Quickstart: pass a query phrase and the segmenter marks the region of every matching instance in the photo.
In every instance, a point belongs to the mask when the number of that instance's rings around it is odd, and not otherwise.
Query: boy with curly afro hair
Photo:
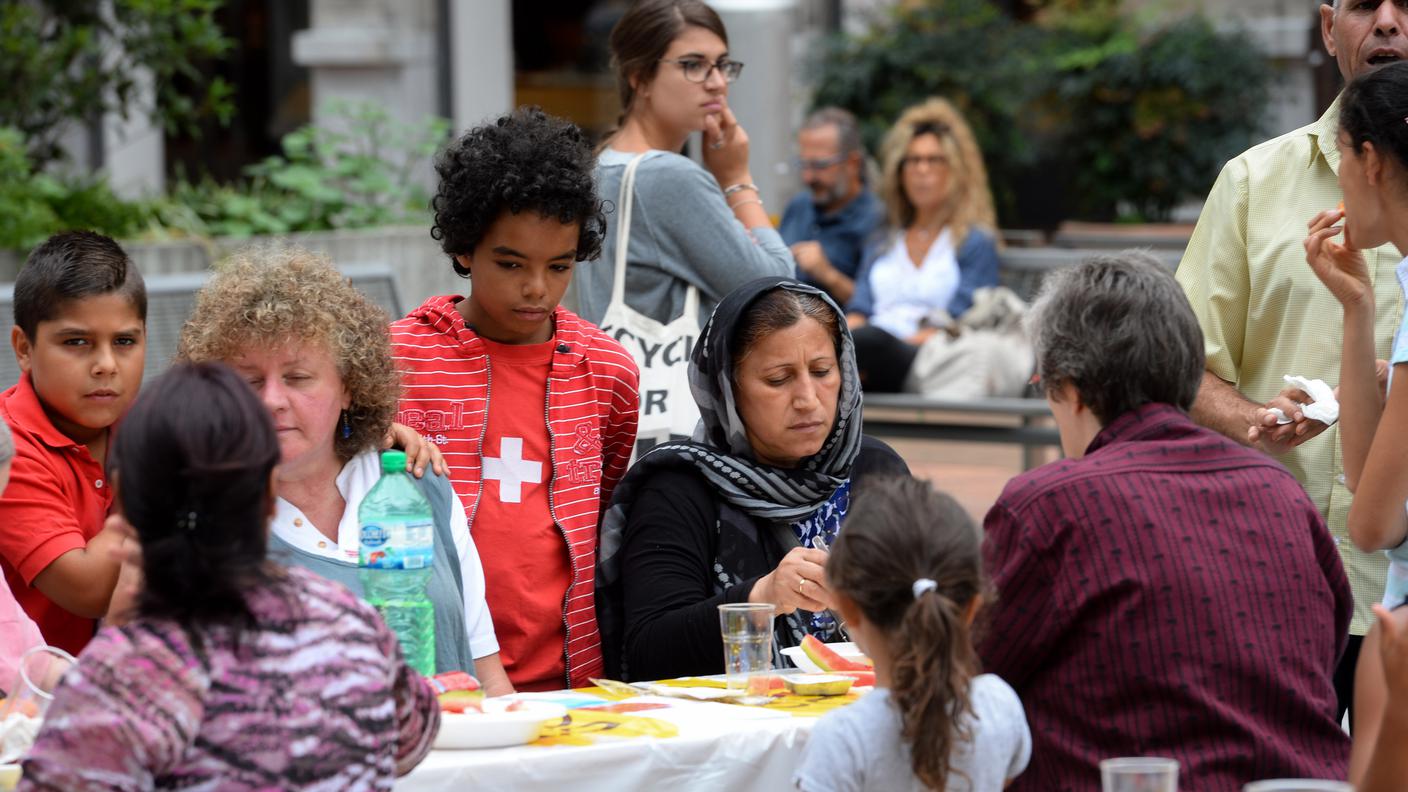
[[[431,233],[440,242],[456,272],[473,283],[468,296],[435,296],[391,327],[393,351],[404,385],[398,419],[440,446],[449,466],[451,480],[464,505],[484,567],[487,599],[508,677],[519,691],[583,686],[603,669],[595,612],[594,579],[598,518],[627,467],[637,427],[638,371],[633,359],[618,343],[559,304],[577,262],[598,258],[606,221],[593,182],[594,156],[586,136],[574,125],[532,108],[519,110],[473,129],[443,150],[435,165],[440,178]]]

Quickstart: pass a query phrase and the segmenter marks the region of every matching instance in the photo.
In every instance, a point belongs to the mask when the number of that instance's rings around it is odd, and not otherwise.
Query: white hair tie
[[[938,584],[933,579],[925,578],[919,578],[912,585],[912,590],[914,599],[918,599],[927,592],[934,591],[938,588]]]

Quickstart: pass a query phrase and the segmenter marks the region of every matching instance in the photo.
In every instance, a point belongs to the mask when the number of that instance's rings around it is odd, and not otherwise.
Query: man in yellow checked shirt
[[[1305,394],[1285,389],[1284,374],[1336,382],[1342,331],[1341,308],[1308,268],[1303,247],[1310,217],[1339,203],[1337,132],[1340,106],[1337,100],[1317,122],[1254,147],[1228,163],[1212,189],[1177,274],[1205,334],[1207,368],[1192,415],[1198,422],[1274,455],[1298,478],[1330,525],[1354,593],[1355,608],[1350,641],[1334,677],[1342,715],[1352,700],[1354,671],[1362,638],[1374,619],[1369,609],[1384,592],[1387,562],[1382,554],[1360,552],[1345,533],[1351,494],[1345,486],[1338,431],[1297,414],[1293,401],[1306,401]],[[1320,8],[1324,44],[1346,81],[1383,63],[1408,58],[1408,9],[1401,0],[1328,0]],[[1389,246],[1364,252],[1375,286],[1378,355],[1386,358],[1404,302],[1393,272],[1401,257]],[[1266,407],[1280,407],[1297,420],[1281,427]],[[1255,581],[1248,581],[1248,595],[1255,594]]]

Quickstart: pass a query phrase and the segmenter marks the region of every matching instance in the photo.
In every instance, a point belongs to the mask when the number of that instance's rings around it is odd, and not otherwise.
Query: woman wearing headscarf
[[[719,303],[692,353],[690,385],[703,419],[695,440],[661,445],[641,459],[620,485],[604,522],[598,576],[598,605],[608,672],[618,678],[639,680],[722,672],[724,661],[717,606],[724,603],[763,602],[777,607],[774,652],[798,644],[807,633],[826,641],[838,633],[824,569],[827,551],[848,512],[853,484],[868,473],[908,473],[904,463],[889,446],[861,434],[861,391],[852,343],[843,312],[819,289],[782,278],[763,278],[737,288]]]

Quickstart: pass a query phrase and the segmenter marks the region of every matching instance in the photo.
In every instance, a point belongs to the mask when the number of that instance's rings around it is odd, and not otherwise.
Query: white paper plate
[[[489,711],[482,713],[442,713],[440,729],[433,745],[434,749],[475,749],[505,747],[525,744],[538,739],[543,724],[562,718],[567,712],[566,708],[558,704],[534,701],[518,701],[520,709],[511,712],[500,710],[513,702],[499,699],[486,699],[484,705]]]
[[[809,659],[800,646],[782,648],[781,653],[786,657],[798,668],[810,673],[827,673],[826,669],[821,668]],[[858,661],[865,655],[853,642],[827,643],[826,646],[846,659]]]

